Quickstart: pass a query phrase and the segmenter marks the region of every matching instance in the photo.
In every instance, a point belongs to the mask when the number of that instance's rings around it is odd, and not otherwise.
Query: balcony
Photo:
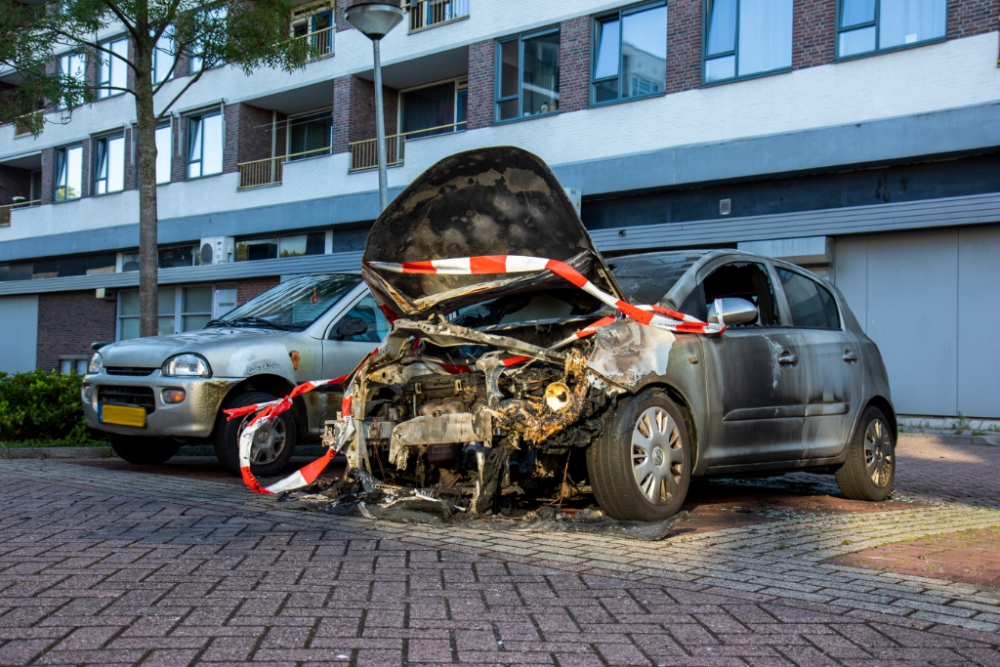
[[[33,200],[29,201],[19,202],[0,206],[0,227],[6,227],[11,225],[11,211],[15,209],[36,206],[41,204],[41,200]]]
[[[311,62],[333,56],[334,54],[334,42],[336,30],[335,26],[331,26],[295,36],[292,40],[307,44],[309,48],[309,53],[306,62]]]
[[[392,135],[386,137],[386,166],[401,165],[404,161],[405,145],[407,138],[411,140],[462,131],[466,128],[466,121]],[[377,138],[349,143],[349,149],[351,155],[349,173],[377,168],[378,164],[377,147]]]
[[[240,176],[239,190],[282,184],[283,165],[290,161],[330,154],[333,148],[327,147],[296,153],[257,160],[240,163],[238,165]]]
[[[404,2],[404,7],[408,7],[409,15],[409,32],[412,33],[447,23],[468,18],[469,14],[469,0],[411,0],[408,4]]]

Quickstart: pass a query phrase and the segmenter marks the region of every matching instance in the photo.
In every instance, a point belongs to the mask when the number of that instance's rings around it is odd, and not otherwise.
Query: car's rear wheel
[[[180,443],[170,439],[139,436],[131,436],[115,434],[109,434],[110,445],[115,453],[124,460],[130,463],[140,465],[153,465],[163,463],[175,455],[180,447]]]
[[[257,430],[251,450],[251,472],[257,477],[268,477],[277,475],[286,467],[294,449],[296,430],[294,418],[291,411],[286,411],[277,418]],[[230,421],[226,421],[226,414],[220,413],[216,429],[215,448],[216,455],[222,465],[233,474],[240,474],[239,451],[239,436],[244,426],[250,422],[254,415],[250,415]],[[226,405],[227,409],[273,401],[277,397],[261,392],[246,392],[237,396]]]
[[[839,486],[844,496],[850,499],[872,501],[883,501],[892,493],[896,463],[895,454],[895,438],[885,414],[878,407],[870,406],[864,412],[858,426],[849,444],[847,459],[835,474]]]
[[[682,411],[661,390],[652,389],[626,400],[609,419],[600,435],[588,450],[588,475],[598,503],[608,516],[623,520],[657,521],[669,518],[679,510],[686,497],[691,477],[691,447]]]

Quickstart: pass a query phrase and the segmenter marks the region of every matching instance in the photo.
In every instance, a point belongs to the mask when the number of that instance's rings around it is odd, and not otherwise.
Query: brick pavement
[[[593,535],[501,533],[455,527],[402,526],[303,512],[213,481],[80,467],[60,461],[0,461],[0,492],[5,510],[0,523],[0,665],[13,664],[332,664],[757,665],[1000,664],[1000,590],[829,564],[825,559],[906,536],[1000,525],[1000,511],[951,503],[889,512],[812,517],[684,535],[657,544]],[[914,498],[942,501],[911,487]]]

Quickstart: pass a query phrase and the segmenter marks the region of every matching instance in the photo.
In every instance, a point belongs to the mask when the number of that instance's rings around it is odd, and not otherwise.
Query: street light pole
[[[403,19],[402,9],[397,4],[375,1],[356,4],[347,9],[346,20],[373,42],[375,99],[376,107],[376,132],[379,187],[379,212],[384,211],[388,204],[387,181],[387,167],[382,82],[380,58],[380,40]]]

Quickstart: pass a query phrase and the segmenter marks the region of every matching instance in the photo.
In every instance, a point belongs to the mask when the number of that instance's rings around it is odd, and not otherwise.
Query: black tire
[[[883,501],[892,493],[896,463],[895,452],[895,437],[889,421],[883,412],[877,407],[869,406],[863,413],[857,429],[848,445],[847,459],[835,473],[838,484],[845,497],[856,500]]]
[[[170,439],[138,436],[129,436],[109,433],[108,438],[113,451],[121,458],[127,462],[138,465],[154,465],[164,463],[176,454],[181,445],[176,441]]]
[[[296,425],[291,410],[279,415],[278,419],[262,427],[257,434],[263,444],[269,445],[266,449],[256,450],[252,449],[251,458],[251,472],[257,477],[269,477],[277,475],[286,467],[294,449],[296,434]],[[244,424],[250,421],[253,414],[227,422],[225,413],[220,411],[215,432],[215,453],[221,464],[230,472],[236,475],[240,475],[239,454],[239,435]],[[226,404],[225,408],[233,408],[273,401],[277,397],[261,392],[246,392],[235,397]]]
[[[679,510],[687,495],[691,477],[691,445],[683,412],[660,389],[649,389],[627,400],[609,417],[601,434],[587,451],[588,474],[598,504],[607,515],[620,520],[657,521],[669,518]]]

